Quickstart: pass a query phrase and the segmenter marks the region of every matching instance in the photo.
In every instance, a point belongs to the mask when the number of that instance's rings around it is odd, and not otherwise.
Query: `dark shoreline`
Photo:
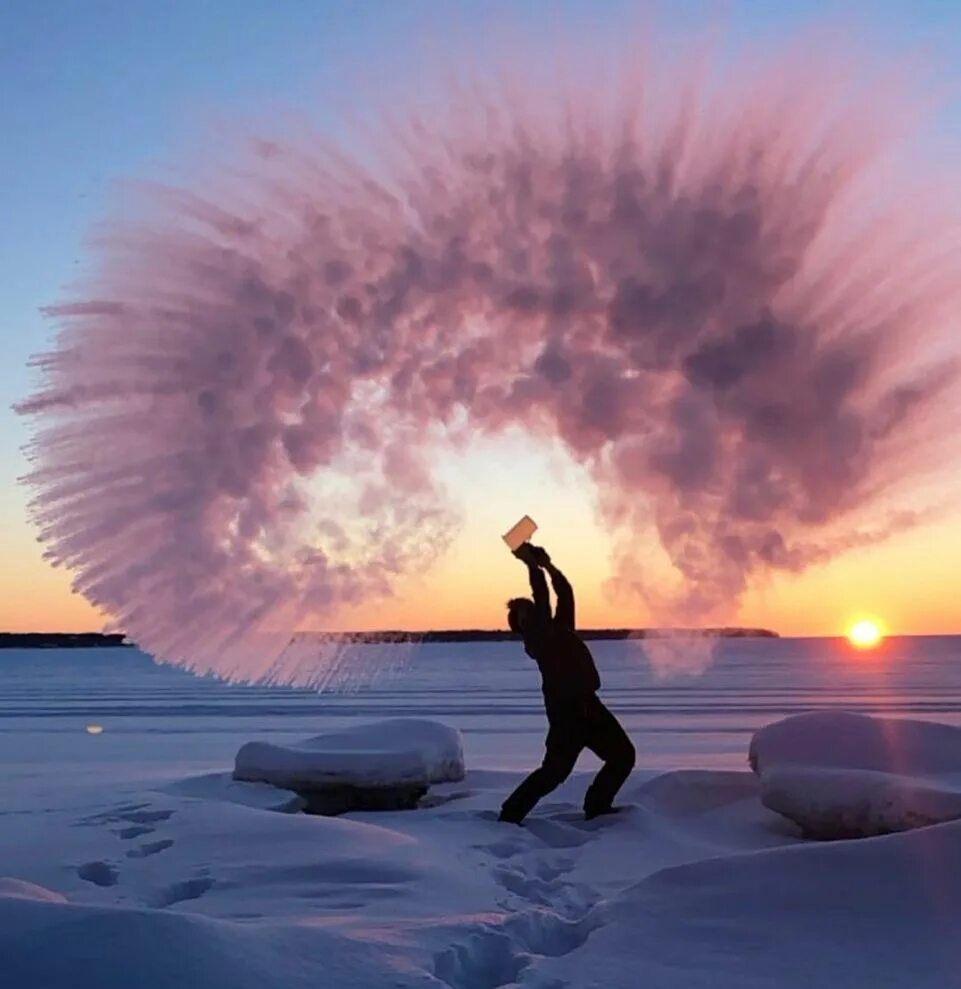
[[[436,643],[512,641],[516,638],[511,632],[503,630],[467,630],[435,630],[423,632],[402,631],[332,632],[304,632],[295,634],[294,641],[306,639],[321,639],[338,642],[385,643],[414,641]],[[109,634],[90,632],[86,633],[0,633],[0,649],[85,648],[132,647],[122,633]],[[644,638],[658,638],[671,636],[739,638],[750,637],[779,638],[779,634],[771,630],[733,627],[697,629],[584,629],[579,634],[586,640],[618,640]]]

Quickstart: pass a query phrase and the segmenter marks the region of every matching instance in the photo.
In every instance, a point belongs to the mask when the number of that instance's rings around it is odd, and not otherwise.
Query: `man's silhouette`
[[[541,798],[552,791],[570,775],[581,752],[587,747],[605,762],[585,795],[584,810],[588,819],[613,811],[613,799],[635,765],[635,749],[618,721],[596,695],[601,683],[590,651],[575,631],[575,610],[572,586],[553,564],[545,550],[525,543],[514,553],[528,568],[533,600],[519,597],[508,601],[508,624],[513,631],[523,636],[526,653],[538,663],[549,726],[543,764],[529,775],[504,802],[499,820],[520,823]],[[549,573],[557,599],[556,614],[552,616],[548,589],[543,570]]]

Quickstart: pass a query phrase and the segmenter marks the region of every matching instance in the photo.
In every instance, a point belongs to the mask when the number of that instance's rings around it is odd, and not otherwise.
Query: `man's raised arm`
[[[575,604],[572,586],[564,575],[551,561],[549,554],[542,547],[532,547],[531,555],[534,560],[550,574],[551,580],[557,599],[555,614],[555,622],[573,631],[575,627]]]
[[[551,611],[549,594],[546,580],[541,569],[536,565],[528,563],[529,576],[535,608],[535,612],[539,621],[546,623],[551,620]]]
[[[562,572],[551,563],[548,563],[545,568],[551,576],[551,580],[557,600],[555,620],[559,624],[573,631],[575,627],[575,604],[572,586]]]
[[[526,543],[515,551],[514,555],[527,565],[529,577],[535,609],[536,620],[545,625],[549,623],[551,619],[550,597],[546,581],[539,561],[535,556],[535,548]]]

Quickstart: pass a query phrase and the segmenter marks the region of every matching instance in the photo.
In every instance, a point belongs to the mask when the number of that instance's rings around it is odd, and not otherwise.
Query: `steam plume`
[[[898,173],[890,154],[919,114],[912,93],[895,81],[863,80],[810,53],[736,75],[708,74],[696,62],[626,71],[610,86],[523,84],[455,89],[446,109],[411,115],[372,155],[350,154],[318,138],[252,137],[245,160],[215,188],[145,188],[94,244],[95,269],[84,287],[48,311],[60,328],[55,350],[36,359],[43,385],[20,409],[34,417],[34,514],[51,559],[72,569],[77,589],[162,660],[235,679],[330,683],[345,663],[283,651],[294,629],[347,603],[375,600],[430,563],[456,528],[456,512],[431,476],[431,461],[446,442],[520,425],[537,435],[558,437],[595,476],[606,522],[622,535],[621,571],[666,619],[708,621],[729,616],[754,575],[774,569],[799,569],[843,549],[844,532],[888,508],[903,481],[943,460],[954,370],[941,344],[961,294],[958,224],[947,204],[926,201],[923,156]],[[680,586],[660,595],[637,578],[629,546],[652,526],[678,572]]]

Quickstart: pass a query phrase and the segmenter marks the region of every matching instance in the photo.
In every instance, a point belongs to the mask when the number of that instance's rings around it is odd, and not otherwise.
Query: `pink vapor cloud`
[[[449,108],[395,127],[374,166],[318,138],[250,138],[247,158],[216,187],[146,188],[94,245],[95,270],[82,291],[48,310],[60,329],[54,350],[36,359],[43,383],[19,409],[33,418],[33,511],[50,559],[73,570],[76,588],[157,658],[232,679],[331,683],[344,662],[286,648],[294,629],[347,603],[372,602],[429,565],[457,529],[457,513],[431,475],[432,461],[445,443],[518,426],[559,439],[595,476],[605,521],[622,536],[621,571],[667,620],[706,621],[730,615],[753,577],[775,569],[799,570],[865,540],[864,523],[883,513],[904,482],[944,462],[956,375],[943,343],[961,296],[958,214],[921,193],[931,181],[920,155],[904,174],[887,171],[890,154],[919,114],[913,94],[901,83],[859,78],[810,52],[709,80],[695,59],[627,71],[610,87],[550,85],[538,77],[451,94]],[[652,525],[678,573],[681,587],[658,593],[641,579],[630,546]]]

